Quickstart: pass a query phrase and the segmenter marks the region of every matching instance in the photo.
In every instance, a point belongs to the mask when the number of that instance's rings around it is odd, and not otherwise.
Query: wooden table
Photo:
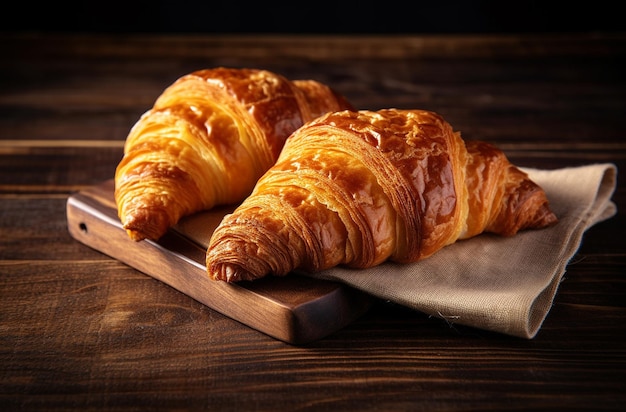
[[[498,144],[517,165],[549,169],[610,161],[626,171],[626,36],[618,33],[484,36],[229,36],[69,35],[3,34],[0,38],[0,404],[11,410],[148,410],[191,409],[214,410],[489,410],[523,409],[618,410],[626,403],[626,253],[622,236],[626,231],[626,188],[619,179],[614,199],[618,207],[617,216],[590,229],[570,265],[545,323],[535,339],[527,340],[448,323],[385,301],[376,301],[364,315],[332,335],[305,345],[293,345],[274,339],[213,310],[166,285],[74,240],[68,233],[65,205],[70,194],[112,178],[128,130],[167,85],[183,74],[202,68],[222,66],[267,68],[291,78],[312,78],[325,82],[347,96],[359,108],[422,108],[439,112],[468,138],[478,138]]]

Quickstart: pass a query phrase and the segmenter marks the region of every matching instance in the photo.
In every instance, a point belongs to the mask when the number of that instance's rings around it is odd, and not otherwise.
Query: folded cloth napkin
[[[373,268],[360,270],[339,267],[313,274],[300,273],[307,276],[341,282],[373,295],[444,319],[450,323],[456,323],[530,339],[536,336],[549,311],[568,264],[580,246],[585,231],[592,226],[615,215],[618,209],[611,199],[616,188],[617,167],[609,162],[554,170],[524,169],[532,179],[545,190],[552,209],[559,219],[558,223],[546,229],[521,231],[512,237],[503,237],[486,233],[448,246],[422,261],[410,264],[385,263]],[[200,215],[180,223],[177,230],[202,245],[207,245],[211,234],[228,209]]]
[[[523,231],[512,237],[484,234],[448,246],[423,261],[411,264],[385,263],[372,269],[362,270],[336,268],[308,276],[342,282],[372,295],[442,318],[451,323],[456,323],[530,339],[535,337],[549,311],[567,265],[580,246],[584,232],[591,226],[616,214],[617,209],[611,198],[616,188],[617,170],[615,165],[608,163],[546,171],[546,170],[524,169],[534,181],[545,190],[552,209],[559,219],[558,224],[545,229]]]

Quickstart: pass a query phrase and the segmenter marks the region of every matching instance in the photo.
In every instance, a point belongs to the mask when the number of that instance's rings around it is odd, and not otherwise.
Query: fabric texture
[[[535,337],[549,312],[567,266],[579,248],[585,231],[592,226],[615,215],[618,209],[611,199],[616,188],[617,168],[611,162],[552,170],[524,169],[534,181],[545,190],[552,209],[560,221],[555,225],[544,229],[522,231],[512,237],[483,234],[448,246],[422,261],[410,264],[385,263],[371,269],[357,270],[340,267],[314,274],[303,274],[307,276],[341,282],[374,296],[444,319],[451,324],[455,323],[529,339]],[[213,231],[230,208],[225,208],[195,215],[182,220],[177,227],[182,234],[206,247]]]
[[[373,295],[455,323],[529,339],[536,336],[550,309],[568,264],[579,248],[585,231],[592,226],[615,215],[618,209],[611,199],[616,187],[617,169],[614,164],[605,163],[553,170],[524,169],[534,181],[545,189],[552,209],[559,219],[558,224],[545,229],[523,231],[512,237],[483,234],[451,245],[420,262],[409,264],[386,263],[367,270],[336,268],[308,276],[341,282]]]

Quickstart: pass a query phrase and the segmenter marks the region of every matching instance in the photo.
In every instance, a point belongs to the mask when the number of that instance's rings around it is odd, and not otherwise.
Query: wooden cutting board
[[[119,222],[113,196],[114,186],[113,179],[70,195],[67,204],[68,233],[76,240],[151,276],[215,310],[263,333],[291,344],[305,344],[324,337],[342,328],[366,312],[372,300],[369,296],[342,284],[314,279],[293,274],[282,278],[270,277],[250,282],[230,284],[210,280],[206,274],[205,257],[206,246],[202,244],[208,233],[212,232],[228,209],[220,209],[201,213],[184,219],[157,242],[145,240],[140,242],[131,241]]]

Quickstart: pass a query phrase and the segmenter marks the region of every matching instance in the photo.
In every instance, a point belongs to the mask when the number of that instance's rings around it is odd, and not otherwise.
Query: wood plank
[[[204,248],[184,235],[179,228],[170,230],[159,242],[148,241],[134,242],[127,236],[118,218],[113,199],[113,181],[107,181],[99,185],[87,188],[70,196],[67,202],[67,213],[68,229],[74,239],[155,278],[213,309],[261,332],[291,344],[305,344],[324,337],[342,328],[366,312],[372,302],[372,298],[341,284],[313,279],[293,274],[283,278],[265,278],[257,281],[234,284],[212,281],[206,273]],[[214,228],[224,210],[216,210],[191,217],[197,230],[197,225]]]

